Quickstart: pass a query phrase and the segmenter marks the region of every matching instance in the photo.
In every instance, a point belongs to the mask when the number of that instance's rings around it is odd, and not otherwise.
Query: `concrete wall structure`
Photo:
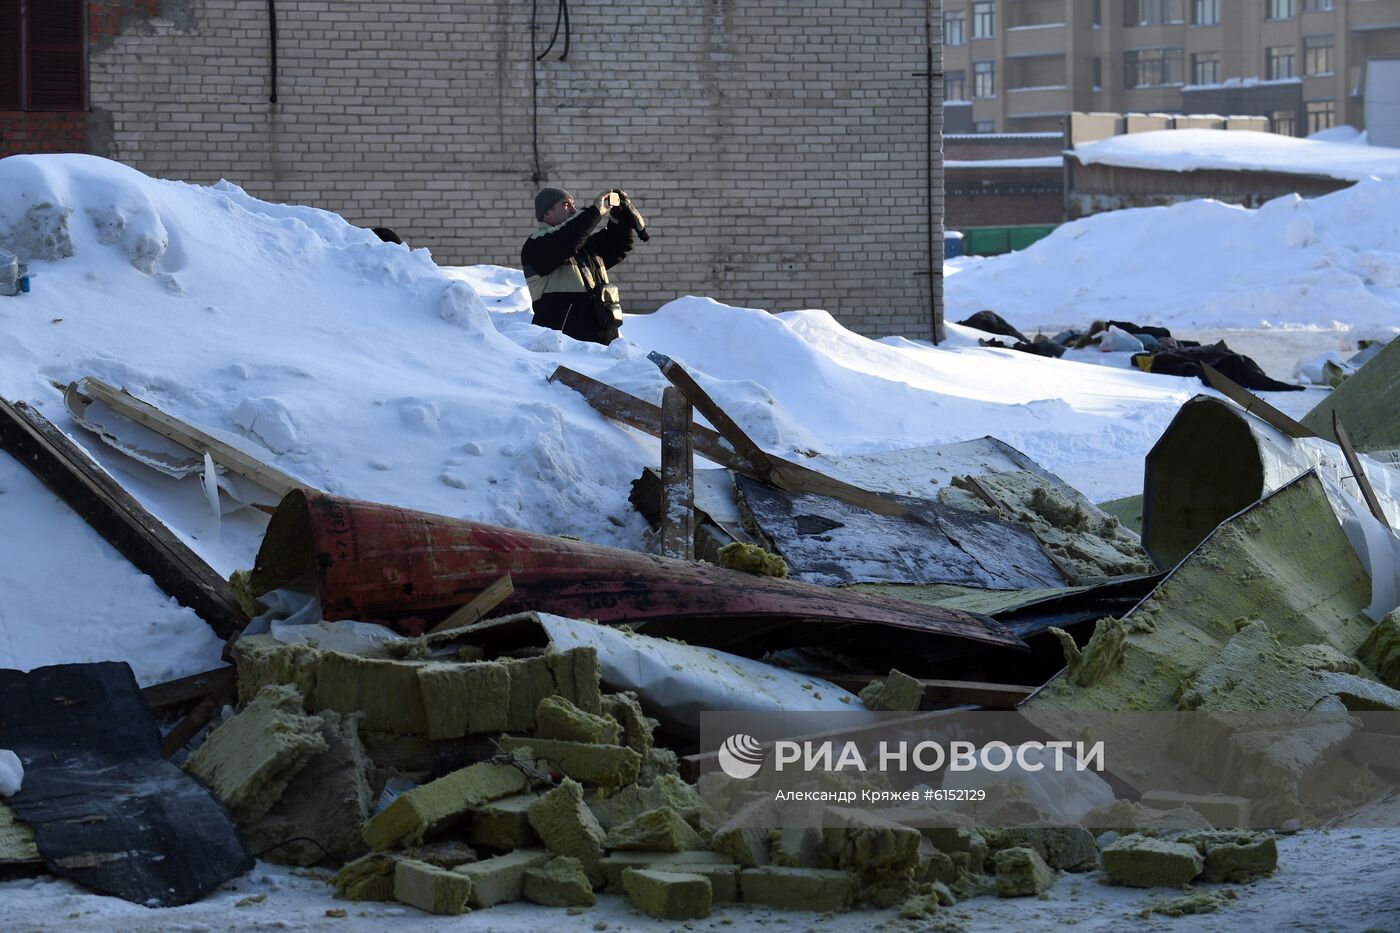
[[[1112,0],[944,0],[945,16],[952,24],[944,62],[950,81],[957,131],[1006,132],[1053,130],[1070,111],[1241,113],[1266,115],[1291,134],[1301,136],[1337,123],[1364,128],[1365,62],[1400,55],[1400,0],[1153,0],[1136,3]],[[991,87],[978,90],[975,72],[980,68],[992,76]]]
[[[1059,224],[1063,217],[1063,169],[1057,165],[1053,167],[1007,165],[1008,160],[1059,158],[1065,145],[1062,133],[1025,133],[1021,134],[945,134],[945,226],[951,230],[998,226]]]
[[[1084,166],[1069,158],[1068,186],[1065,196],[1065,220],[1072,220],[1102,212],[1130,208],[1161,206],[1205,198],[1256,208],[1272,198],[1295,193],[1304,197],[1319,196],[1351,186],[1352,182],[1318,176],[1245,170],[1196,170],[1183,172],[1133,168],[1096,163]]]
[[[821,306],[860,333],[930,338],[942,324],[942,0],[644,0],[624,6],[602,0],[573,0],[548,52],[561,4],[538,0],[280,0],[274,31],[267,4],[245,0],[89,0],[88,113],[62,116],[63,132],[40,125],[52,115],[0,113],[0,153],[79,148],[123,161],[151,175],[208,184],[226,177],[261,198],[322,206],[364,226],[388,225],[443,264],[519,264],[519,245],[534,227],[530,198],[543,185],[565,186],[582,200],[615,185],[632,193],[654,233],[617,274],[627,310],[649,310],[686,293],[774,311]]]

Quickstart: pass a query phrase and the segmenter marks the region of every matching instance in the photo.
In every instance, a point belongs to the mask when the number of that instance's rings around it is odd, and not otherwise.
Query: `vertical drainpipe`
[[[277,23],[275,5],[275,0],[267,0],[269,23],[270,61],[270,87],[269,102],[274,104],[278,102],[277,42]]]
[[[926,137],[927,206],[928,214],[927,256],[930,291],[931,339],[936,346],[943,339],[944,285],[943,273],[944,191],[942,170],[943,86],[941,0],[926,0],[925,44],[926,48],[926,98],[927,102]]]

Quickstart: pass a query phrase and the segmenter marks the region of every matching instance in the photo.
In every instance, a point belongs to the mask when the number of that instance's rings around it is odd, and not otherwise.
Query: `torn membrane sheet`
[[[239,838],[230,814],[203,786],[159,755],[160,734],[128,665],[120,662],[50,666],[27,672],[0,669],[0,745],[14,750],[24,764],[24,788],[5,801],[21,821],[32,828],[39,851],[52,872],[94,890],[148,906],[174,906],[191,903],[255,866]]]
[[[64,401],[73,422],[98,436],[104,443],[135,461],[176,479],[200,475],[207,491],[207,453],[203,456],[122,415],[103,402],[85,398],[74,384],[65,391]],[[253,484],[231,475],[215,463],[214,470],[217,486],[233,501],[233,510],[257,501],[275,505],[276,497]]]

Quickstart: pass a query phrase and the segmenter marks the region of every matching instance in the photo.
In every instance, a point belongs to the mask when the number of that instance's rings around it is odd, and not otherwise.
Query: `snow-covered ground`
[[[623,339],[604,349],[532,325],[519,271],[497,267],[438,268],[425,250],[390,245],[322,210],[260,202],[230,183],[206,188],[155,179],[94,157],[67,155],[0,159],[0,244],[54,257],[32,262],[33,293],[0,300],[0,395],[39,408],[222,574],[251,564],[267,518],[227,502],[216,517],[196,479],[173,480],[123,458],[70,421],[57,386],[90,375],[125,388],[178,417],[257,449],[273,465],[330,492],[625,547],[641,548],[643,524],[626,500],[630,482],[659,457],[655,440],[611,423],[548,374],[563,364],[656,403],[665,382],[645,354],[658,350],[680,361],[763,447],[784,455],[853,454],[997,435],[1098,500],[1140,492],[1143,457],[1184,401],[1204,390],[1197,380],[1141,374],[1116,355],[1083,351],[1059,361],[977,346],[977,333],[950,324],[946,344],[855,336],[822,310],[746,309],[691,296],[625,322]],[[1110,318],[1189,329],[1288,326],[1319,337],[1318,353],[1359,336],[1395,333],[1400,313],[1400,180],[1371,182],[1310,202],[1285,197],[1255,212],[1208,202],[1104,215],[1069,225],[1020,254],[953,264],[948,284],[949,321],[988,306],[1024,329]],[[217,663],[218,645],[193,615],[164,597],[5,454],[0,457],[0,666],[26,668],[63,661],[128,660],[144,684],[204,670]],[[333,906],[320,884],[268,867],[207,903],[159,914],[90,896],[52,879],[0,885],[6,925],[146,929],[313,925]],[[971,917],[1092,926],[1088,882],[1062,881],[1049,905],[968,908]],[[651,929],[626,911],[578,917],[511,906],[466,921],[477,929],[610,922],[612,928]],[[1313,856],[1300,853],[1257,904],[1271,922]],[[378,926],[432,926],[414,911],[346,905]],[[1297,416],[1322,396],[1316,389],[1270,399]],[[236,899],[270,889],[269,901],[238,909]],[[1119,894],[1127,917],[1144,898]],[[865,914],[842,928],[868,928]],[[1329,913],[1340,929],[1362,928]]]

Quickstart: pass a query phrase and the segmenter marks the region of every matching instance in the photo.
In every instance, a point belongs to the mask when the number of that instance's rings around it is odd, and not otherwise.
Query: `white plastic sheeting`
[[[635,691],[647,712],[686,732],[699,733],[701,712],[720,711],[847,712],[865,709],[857,696],[829,682],[728,653],[642,635],[589,622],[539,612],[539,618],[554,645],[563,651],[573,647],[594,647],[598,652],[602,681],[614,689]]]

